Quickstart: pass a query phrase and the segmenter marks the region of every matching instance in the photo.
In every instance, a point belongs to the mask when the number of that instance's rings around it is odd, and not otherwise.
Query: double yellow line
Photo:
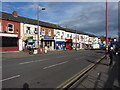
[[[72,77],[61,84],[54,89],[55,90],[63,90],[68,88],[73,84],[85,74],[90,70],[98,63],[102,60],[104,59],[105,55],[103,56],[98,60],[97,61],[95,64],[91,64],[76,74]]]

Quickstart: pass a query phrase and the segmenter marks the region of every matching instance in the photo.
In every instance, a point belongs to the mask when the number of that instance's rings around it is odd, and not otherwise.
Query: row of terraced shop
[[[11,14],[3,12],[2,13],[1,11],[2,15],[0,18],[0,38],[2,42],[1,46],[0,47],[0,51],[20,51],[25,50],[31,48],[36,48],[41,47],[39,48],[44,49],[46,45],[46,47],[51,51],[52,50],[66,50],[79,49],[83,49],[87,47],[91,47],[94,44],[100,44],[100,40],[97,36],[83,32],[82,32],[78,30],[71,29],[59,26],[55,24],[50,23],[41,21],[39,21],[39,25],[38,26],[38,21],[34,19],[26,18],[27,17],[18,16],[18,13],[16,12],[14,12]]]

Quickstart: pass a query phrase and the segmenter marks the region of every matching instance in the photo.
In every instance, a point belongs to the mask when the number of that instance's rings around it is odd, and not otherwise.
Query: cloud
[[[70,27],[74,29],[77,28],[77,30],[81,30],[81,31],[97,34],[106,32],[105,31],[106,22],[105,15],[106,15],[105,12],[105,3],[91,3],[90,5],[90,2],[88,6],[83,6],[82,9],[77,11],[75,8],[79,8],[80,7],[75,7],[74,6],[74,10],[76,10],[76,11],[77,12],[73,11],[74,12],[71,17],[67,18],[69,19],[61,20],[61,25],[68,26],[70,29]],[[118,10],[117,3],[109,3],[109,32],[117,32],[118,28],[117,30],[118,26]],[[113,33],[108,34],[111,36],[112,34]]]
[[[14,8],[18,10],[20,14],[18,14],[25,17],[34,18],[32,19],[36,18],[37,7],[38,5],[42,7],[46,7],[46,11],[44,11],[40,12],[40,20],[47,22],[58,24],[62,26],[64,26],[70,28],[76,29],[82,31],[97,34],[95,35],[105,34],[105,22],[106,24],[105,15],[105,2],[101,2],[97,3],[93,2],[41,2],[39,3],[34,0],[34,2],[20,3],[19,2],[18,6],[14,6],[18,3],[15,3],[11,5],[6,3],[4,7],[5,7],[6,11],[8,10],[9,11],[14,10]],[[108,3],[109,11],[109,35],[112,36],[114,36],[111,34],[117,34],[118,22],[118,3],[114,3],[116,2],[112,3]]]

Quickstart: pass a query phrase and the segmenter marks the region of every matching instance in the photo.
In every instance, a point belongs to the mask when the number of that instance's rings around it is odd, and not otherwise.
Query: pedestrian
[[[108,52],[110,60],[109,65],[111,66],[113,63],[113,47],[108,47]]]
[[[43,52],[47,53],[48,49],[47,45],[46,47],[45,45],[45,51]]]
[[[115,55],[119,55],[118,54],[119,47],[118,44],[116,44],[115,49]]]

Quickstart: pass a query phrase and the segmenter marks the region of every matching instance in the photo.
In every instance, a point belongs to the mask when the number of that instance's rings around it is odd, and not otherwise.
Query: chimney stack
[[[14,17],[18,17],[18,13],[15,11],[13,11],[12,14]]]

